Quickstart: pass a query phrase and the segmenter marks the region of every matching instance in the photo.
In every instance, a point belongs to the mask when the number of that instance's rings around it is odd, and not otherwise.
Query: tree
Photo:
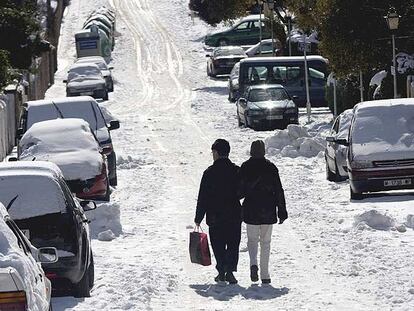
[[[10,66],[9,61],[8,52],[3,50],[0,50],[0,89],[7,85],[9,81],[10,77],[9,71],[10,73]]]
[[[36,1],[22,1],[0,0],[0,48],[9,52],[9,59],[10,63],[14,68],[27,69],[30,67],[32,61],[32,57],[40,54],[41,39],[38,33],[40,28],[37,18]]]

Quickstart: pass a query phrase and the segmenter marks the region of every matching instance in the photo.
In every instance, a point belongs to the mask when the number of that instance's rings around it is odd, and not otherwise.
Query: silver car
[[[332,181],[340,181],[344,180],[348,178],[347,163],[347,157],[348,147],[343,145],[338,144],[336,141],[343,139],[347,139],[350,125],[353,115],[353,109],[348,109],[341,113],[335,120],[332,127],[329,135],[326,139],[327,143],[325,151],[326,173],[327,180]]]
[[[76,60],[76,64],[93,63],[97,65],[101,71],[102,74],[106,82],[106,85],[109,92],[113,92],[114,88],[114,84],[111,69],[112,71],[113,67],[107,65],[107,64],[104,58],[100,56],[91,56],[87,57],[83,57],[79,58]]]

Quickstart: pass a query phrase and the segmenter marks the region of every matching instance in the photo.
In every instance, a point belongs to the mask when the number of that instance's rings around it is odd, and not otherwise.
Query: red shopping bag
[[[211,265],[211,257],[209,248],[208,237],[206,233],[197,231],[197,227],[194,232],[190,232],[190,238],[189,249],[191,262],[205,266]]]

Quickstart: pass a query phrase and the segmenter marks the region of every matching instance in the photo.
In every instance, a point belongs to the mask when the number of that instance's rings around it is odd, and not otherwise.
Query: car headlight
[[[289,108],[285,110],[285,113],[288,114],[295,114],[296,112],[296,108]]]
[[[350,162],[350,165],[352,169],[362,169],[369,168],[373,167],[373,165],[372,161],[366,160],[354,160]]]

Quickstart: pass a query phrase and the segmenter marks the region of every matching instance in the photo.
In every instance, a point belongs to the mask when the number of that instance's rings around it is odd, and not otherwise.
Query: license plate
[[[283,119],[283,116],[281,115],[275,115],[271,116],[267,116],[266,119],[269,120],[279,120]]]
[[[30,240],[30,231],[26,229],[22,229],[24,230],[21,230],[24,235]]]
[[[93,95],[93,92],[81,92],[80,95],[83,96],[89,96]]]
[[[384,185],[385,187],[400,186],[410,185],[412,184],[412,180],[410,179],[398,179],[394,180],[386,180],[384,181]]]

